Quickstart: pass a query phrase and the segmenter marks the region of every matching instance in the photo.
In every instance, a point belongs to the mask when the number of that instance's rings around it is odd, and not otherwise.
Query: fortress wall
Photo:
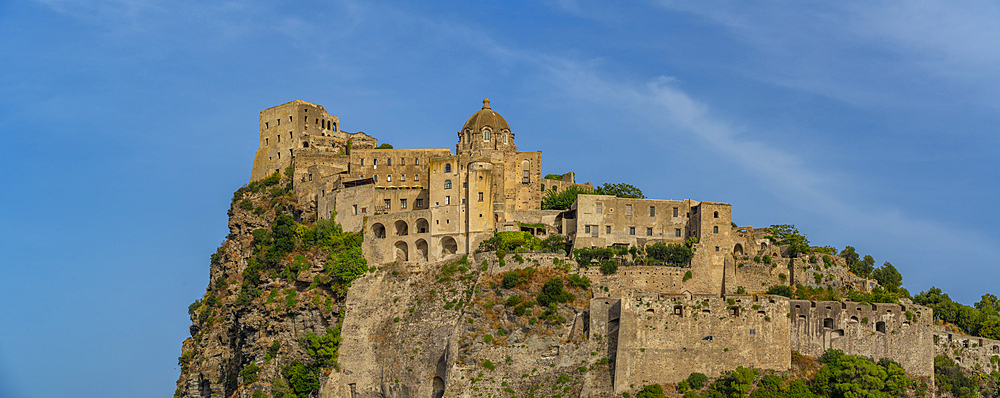
[[[933,363],[934,351],[931,328],[933,317],[932,309],[916,305],[903,306],[895,304],[865,304],[850,302],[833,302],[792,300],[790,304],[790,331],[791,349],[806,355],[821,356],[828,348],[839,349],[848,354],[870,357],[874,359],[889,358],[900,363],[908,374],[916,376],[933,376]]]
[[[772,264],[755,263],[752,261],[734,261],[726,265],[728,270],[732,270],[727,276],[726,286],[727,292],[735,293],[741,285],[747,292],[759,292],[766,291],[770,286],[779,285],[789,285],[789,281],[791,280],[790,271],[787,267],[787,261],[783,261],[779,260]],[[783,274],[785,279],[780,278]],[[735,262],[735,266],[731,265]],[[731,275],[732,279],[728,279]]]
[[[495,252],[483,252],[475,254],[472,258],[476,267],[481,266],[483,260],[487,260],[487,274],[496,274],[524,268],[545,266],[554,267],[560,267],[555,264],[557,260],[562,263],[570,263],[571,269],[576,268],[575,260],[570,259],[566,256],[555,253],[529,253],[507,254],[504,258],[505,265],[501,267]],[[520,254],[524,262],[518,262],[515,257]]]
[[[621,319],[615,363],[615,393],[619,394],[633,385],[649,383],[675,383],[686,378],[694,371],[714,377],[740,366],[764,369],[787,370],[790,366],[788,323],[784,316],[788,310],[788,299],[779,296],[751,295],[730,296],[732,304],[726,299],[714,296],[659,295],[651,294],[622,298]]]
[[[603,275],[597,265],[580,269],[580,275],[587,276],[592,282],[592,291],[596,297],[622,297],[630,292],[653,293],[675,293],[685,291],[691,291],[697,293],[701,293],[693,281],[684,282],[683,277],[689,268],[654,266],[620,266],[615,274]],[[604,290],[605,286],[608,290]]]
[[[934,355],[943,355],[951,358],[961,367],[968,370],[984,372],[1000,371],[1000,341],[952,333],[940,329],[933,332],[934,348]]]

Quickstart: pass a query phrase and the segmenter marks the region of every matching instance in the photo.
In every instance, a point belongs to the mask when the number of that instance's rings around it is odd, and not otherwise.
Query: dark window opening
[[[885,322],[880,321],[876,323],[876,331],[881,333],[885,333],[886,331]]]
[[[714,218],[719,218],[719,212],[717,211],[715,212],[714,213]]]
[[[673,309],[673,314],[676,315],[684,317],[683,316],[683,306],[681,305],[675,305]],[[994,347],[995,349],[997,348],[995,347]]]
[[[678,209],[679,208],[675,207],[673,209],[673,217],[678,217]]]
[[[713,336],[706,336],[701,339],[704,341],[713,341]]]
[[[832,329],[833,327],[833,319],[831,318],[826,318],[823,320],[823,324],[824,328],[828,328]]]

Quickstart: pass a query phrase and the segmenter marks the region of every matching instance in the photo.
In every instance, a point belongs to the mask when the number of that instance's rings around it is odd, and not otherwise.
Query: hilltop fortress
[[[565,329],[555,337],[576,342],[576,350],[603,352],[610,360],[610,391],[603,391],[598,380],[586,385],[579,395],[605,396],[624,392],[646,383],[676,383],[695,371],[714,376],[741,366],[787,371],[791,366],[790,351],[818,357],[830,347],[875,358],[890,358],[900,363],[910,375],[932,379],[935,344],[932,310],[908,302],[901,305],[793,300],[761,293],[774,285],[833,286],[870,292],[877,282],[851,275],[836,257],[825,267],[788,257],[787,247],[773,246],[767,230],[736,226],[731,220],[732,208],[728,203],[692,200],[632,199],[582,193],[568,210],[541,210],[543,194],[575,186],[592,187],[591,183],[577,183],[572,172],[557,180],[541,178],[541,151],[518,151],[515,131],[485,98],[481,109],[471,115],[457,133],[456,149],[380,149],[378,140],[366,134],[342,132],[340,119],[316,104],[295,100],[260,112],[260,139],[250,178],[257,181],[292,166],[295,198],[302,209],[298,220],[334,219],[349,231],[363,232],[363,254],[370,265],[405,264],[413,273],[467,255],[491,275],[533,264],[573,263],[567,256],[525,252],[526,264],[518,265],[511,259],[502,271],[494,253],[476,253],[480,243],[501,231],[525,231],[540,237],[556,234],[566,236],[566,249],[619,246],[644,247],[659,242],[680,244],[697,237],[691,268],[630,266],[608,276],[593,268],[573,266],[572,270],[593,280],[589,307],[566,321]],[[410,373],[395,376],[395,388],[385,372],[371,367],[378,355],[372,328],[366,338],[361,333],[380,316],[390,320],[388,298],[360,291],[375,288],[382,282],[362,280],[351,286],[344,325],[345,341],[342,353],[344,371],[332,373],[322,396],[467,396],[476,369],[463,363],[468,345],[456,336],[464,323],[449,319],[450,331],[425,347],[434,363],[406,362]],[[494,358],[526,369],[548,360],[555,366],[580,361],[566,343],[533,350],[510,346]],[[749,259],[764,256],[773,259],[764,264]]]

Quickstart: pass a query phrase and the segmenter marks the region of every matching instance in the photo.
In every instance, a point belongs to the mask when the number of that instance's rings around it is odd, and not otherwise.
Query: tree
[[[622,198],[635,198],[644,199],[645,197],[640,189],[629,184],[623,183],[604,183],[601,187],[596,188],[594,193],[600,195],[610,195]]]
[[[877,364],[865,357],[854,355],[845,355],[842,351],[830,349],[826,351],[820,360],[826,365],[816,373],[813,384],[814,388],[817,392],[832,398],[859,397],[879,397],[904,396],[906,388],[910,383],[901,366],[896,362],[889,360],[882,360]]]
[[[646,248],[646,252],[649,257],[668,264],[683,265],[689,264],[694,255],[692,248],[685,245],[677,244],[672,244],[668,245],[662,242],[658,242]]]
[[[574,185],[568,187],[562,191],[556,192],[558,191],[550,190],[546,191],[545,196],[542,201],[542,210],[566,210],[570,208],[576,200],[579,194],[591,194],[595,193],[594,191],[581,186]]]
[[[803,254],[809,252],[809,240],[797,230],[794,225],[788,224],[781,225],[771,225],[769,228],[773,235],[770,237],[773,243],[777,245],[789,245],[788,253],[790,257],[798,257],[799,254]]]
[[[891,263],[885,262],[882,267],[873,272],[873,278],[877,280],[881,286],[883,286],[888,291],[894,293],[898,291],[902,284],[902,276]],[[867,259],[870,256],[866,256]]]
[[[393,145],[387,143],[383,143],[376,148],[377,149],[393,149]]]

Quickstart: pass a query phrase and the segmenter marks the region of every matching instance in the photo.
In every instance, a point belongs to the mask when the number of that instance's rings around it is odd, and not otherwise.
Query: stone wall
[[[615,393],[626,391],[631,384],[650,383],[676,383],[686,378],[694,371],[714,377],[740,366],[779,370],[787,370],[790,366],[788,323],[784,316],[788,310],[788,301],[785,297],[740,295],[730,297],[651,294],[638,294],[621,300],[621,314],[614,368]]]
[[[931,327],[934,318],[931,308],[916,305],[878,304],[865,304],[850,302],[835,302],[792,300],[789,314],[791,349],[803,354],[819,357],[828,349],[839,349],[848,354],[870,357],[874,359],[889,358],[900,363],[910,376],[933,376],[933,364],[934,350]]]
[[[685,282],[683,278],[690,268],[669,267],[661,266],[627,266],[619,267],[616,273],[604,276],[596,265],[579,270],[580,274],[588,277],[592,282],[595,297],[621,297],[632,292],[647,293],[674,293],[697,290],[692,280]]]
[[[994,371],[1000,371],[1000,341],[953,333],[943,328],[939,328],[933,332],[934,348],[935,355],[943,355],[951,358],[962,368],[972,371],[988,373]]]

